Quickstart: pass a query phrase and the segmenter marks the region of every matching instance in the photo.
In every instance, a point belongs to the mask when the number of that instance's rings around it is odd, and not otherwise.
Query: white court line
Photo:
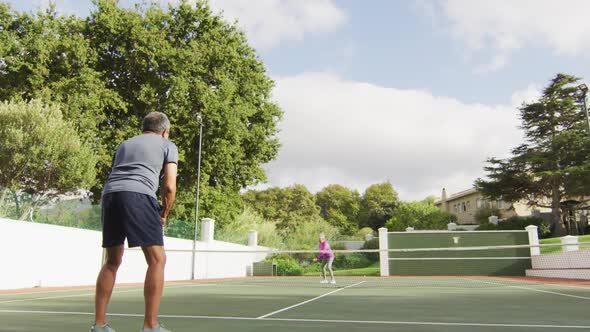
[[[55,296],[18,299],[0,301],[0,304],[14,303],[43,300],[58,299],[68,298],[83,297],[95,295],[94,291],[90,293],[89,292],[80,294]],[[183,288],[192,287],[198,287],[211,286],[215,284],[184,284],[182,285],[172,286],[168,286],[164,288],[164,290],[169,289]],[[127,293],[134,292],[139,290],[143,290],[143,287],[135,287],[132,289],[114,290],[113,294]],[[33,293],[27,293],[30,294],[35,294]]]
[[[544,290],[527,287],[522,286],[508,285],[493,282],[467,278],[458,278],[460,279],[474,281],[482,283],[497,285],[504,286],[504,287],[521,289],[538,292],[551,294],[580,299],[586,300],[590,300],[590,297],[587,297],[574,295],[563,293]]]
[[[3,297],[14,297],[30,295],[48,294],[61,293],[65,293],[80,292],[85,291],[94,290],[94,286],[82,286],[77,289],[62,289],[43,291],[27,291],[19,293],[12,293],[0,294],[0,298]],[[165,286],[166,289],[172,286],[187,285],[191,285],[195,283],[188,283],[184,282],[180,283],[178,282],[174,282],[169,286]],[[143,286],[127,286],[123,285],[122,288],[125,289],[143,289]]]
[[[335,290],[321,295],[305,301],[299,303],[279,310],[270,313],[257,317],[257,319],[262,319],[294,308],[314,301],[343,290],[349,288],[359,285],[365,282],[366,281],[362,281],[355,284],[354,284],[341,288]]]
[[[437,326],[457,326],[480,327],[502,327],[525,328],[535,328],[554,329],[558,328],[565,329],[590,329],[590,325],[585,326],[577,325],[556,325],[532,324],[487,323],[467,322],[437,322],[415,321],[387,321],[365,320],[339,320],[317,319],[279,318],[257,318],[251,317],[221,316],[164,315],[158,315],[162,318],[191,319],[216,320],[231,320],[254,321],[298,322],[299,323],[319,323],[342,324],[388,325],[399,325],[414,326],[418,325]],[[0,313],[25,314],[71,315],[91,316],[95,313],[85,312],[78,312],[40,311],[12,310],[0,310]],[[144,317],[144,314],[134,314],[108,313],[108,316],[125,317]]]
[[[3,297],[14,297],[30,295],[50,294],[59,293],[69,293],[87,291],[93,289],[92,287],[83,287],[85,288],[73,289],[67,289],[47,291],[43,291],[37,292],[33,291],[17,293],[12,293],[0,294],[0,298]]]

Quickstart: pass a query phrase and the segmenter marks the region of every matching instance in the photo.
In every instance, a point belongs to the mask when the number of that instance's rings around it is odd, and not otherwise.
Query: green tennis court
[[[242,331],[336,331],[340,332],[357,331],[460,331],[561,331],[590,330],[587,307],[590,303],[590,286],[584,285],[548,284],[525,279],[474,277],[405,277],[371,278],[354,277],[350,278],[338,278],[338,286],[318,284],[318,278],[253,278],[191,283],[167,284],[161,308],[161,319],[166,326],[176,332],[187,331],[212,331],[219,332]],[[24,331],[31,332],[62,331],[66,332],[87,331],[93,318],[93,289],[65,290],[0,295],[0,331]],[[109,310],[110,323],[118,332],[138,331],[142,320],[143,300],[141,287],[116,287]]]

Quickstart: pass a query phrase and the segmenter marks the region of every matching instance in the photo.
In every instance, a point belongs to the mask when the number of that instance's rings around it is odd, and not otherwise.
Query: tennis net
[[[399,286],[419,286],[425,283],[453,287],[496,287],[505,285],[497,280],[525,281],[527,277],[550,277],[557,278],[590,279],[590,250],[582,250],[543,255],[530,255],[537,249],[544,247],[568,247],[562,244],[548,245],[513,245],[419,248],[405,248],[358,250],[332,250],[330,254],[322,253],[317,250],[275,250],[266,248],[246,250],[201,249],[194,251],[196,279],[250,280],[248,282],[263,282],[277,285],[308,284],[327,285],[334,279],[338,286],[356,285],[358,287],[394,285]],[[187,266],[193,254],[193,250],[180,250],[168,249],[168,261]],[[483,278],[494,278],[493,282],[473,282]]]

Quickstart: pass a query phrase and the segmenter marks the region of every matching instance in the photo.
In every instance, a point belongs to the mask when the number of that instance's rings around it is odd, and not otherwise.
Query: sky
[[[519,128],[518,108],[522,103],[534,100],[552,77],[561,72],[576,75],[587,83],[590,76],[590,1],[584,0],[321,0],[210,0],[211,7],[231,21],[237,20],[266,66],[268,73],[277,83],[272,97],[284,111],[279,137],[282,144],[278,158],[265,166],[269,181],[261,187],[305,184],[313,193],[330,184],[338,183],[362,192],[373,183],[391,181],[402,200],[419,200],[431,195],[439,196],[443,186],[451,193],[471,188],[475,179],[486,176],[483,168],[490,157],[508,157],[512,148],[522,142],[522,133]],[[92,7],[91,0],[54,0],[60,13],[87,16]],[[26,11],[47,7],[49,0],[10,0],[14,8]],[[122,6],[129,7],[138,1],[120,0]],[[160,0],[163,4],[180,2],[176,0]]]

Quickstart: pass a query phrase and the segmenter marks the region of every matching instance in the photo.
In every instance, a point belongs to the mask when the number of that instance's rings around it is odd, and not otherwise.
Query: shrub
[[[489,217],[492,216],[497,216],[498,218],[502,218],[500,210],[496,208],[481,208],[476,211],[476,212],[474,216],[475,221],[479,224],[485,224],[489,222]]]
[[[498,225],[494,225],[488,222],[480,225],[476,230],[524,230],[525,226],[534,225],[538,227],[538,233],[540,238],[548,238],[551,234],[551,228],[548,222],[541,218],[537,217],[512,217],[508,219],[500,221]]]
[[[334,250],[346,250],[346,248],[344,244],[345,243],[336,243],[332,245],[331,244],[331,249]]]
[[[277,255],[267,259],[267,261],[271,261],[277,264],[277,276],[299,276],[303,274],[303,269],[297,261],[293,258],[287,255]]]
[[[369,241],[366,241],[362,248],[363,250],[366,249],[379,249],[379,241],[378,237],[373,239]],[[363,253],[367,259],[371,262],[375,262],[379,261],[379,253],[377,252],[373,252],[369,253]]]
[[[265,219],[259,214],[249,207],[245,207],[241,214],[237,216],[234,220],[228,222],[221,225],[220,229],[216,233],[216,238],[222,241],[237,243],[242,244],[247,244],[248,240],[248,230],[258,230],[258,244],[262,246],[266,246],[274,248],[282,248],[283,244],[283,239],[276,230],[276,223]]]
[[[479,225],[476,230],[479,231],[497,230],[499,229],[498,226],[494,225],[494,224],[487,222],[486,222]]]
[[[302,249],[318,249],[318,237],[320,233],[324,233],[328,241],[332,241],[337,237],[338,231],[336,227],[332,226],[324,220],[320,218],[316,219],[302,221],[294,227],[286,229],[280,231],[280,234],[283,240],[283,247],[286,249],[293,249],[297,250]]]
[[[363,239],[364,240],[367,235],[370,234],[374,234],[374,230],[372,228],[368,227],[363,227],[357,232],[357,236]]]
[[[369,266],[371,263],[367,257],[363,254],[359,253],[355,253],[351,254],[342,254],[336,255],[335,259],[333,264],[334,268],[343,269],[348,269],[363,268]]]

